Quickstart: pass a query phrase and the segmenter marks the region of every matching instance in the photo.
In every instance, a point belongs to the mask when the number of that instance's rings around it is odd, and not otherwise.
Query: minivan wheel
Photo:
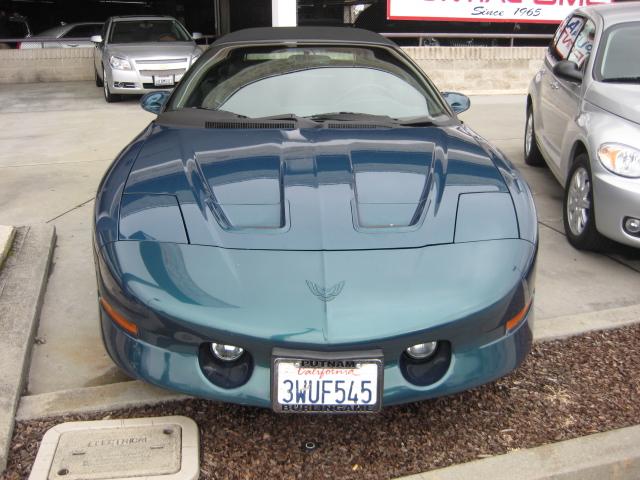
[[[526,164],[532,166],[541,166],[545,165],[544,159],[538,147],[535,132],[534,125],[533,108],[528,106],[527,110],[524,140],[524,159]]]
[[[103,87],[104,97],[107,103],[112,103],[117,101],[121,98],[117,95],[113,94],[110,92],[105,70],[103,68]]]
[[[599,251],[605,248],[608,242],[597,230],[595,218],[592,180],[588,155],[583,153],[577,156],[569,174],[564,194],[563,211],[563,216],[565,232],[570,243],[577,249]]]

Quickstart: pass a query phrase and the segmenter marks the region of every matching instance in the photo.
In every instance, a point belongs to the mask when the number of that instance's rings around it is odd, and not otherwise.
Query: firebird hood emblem
[[[306,279],[306,283],[310,291],[319,299],[324,302],[329,302],[335,299],[342,291],[344,287],[346,281],[342,281],[330,287],[326,288],[322,287],[311,281],[307,280]]]

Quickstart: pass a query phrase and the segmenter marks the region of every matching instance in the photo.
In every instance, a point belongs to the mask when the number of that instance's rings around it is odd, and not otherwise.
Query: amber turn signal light
[[[129,333],[136,336],[138,335],[138,326],[134,323],[128,320],[110,305],[104,298],[100,298],[100,303],[103,308],[112,320],[115,323],[124,330]]]
[[[518,327],[526,317],[527,314],[531,306],[533,298],[530,298],[529,302],[514,316],[506,322],[506,329],[508,332],[512,331]]]

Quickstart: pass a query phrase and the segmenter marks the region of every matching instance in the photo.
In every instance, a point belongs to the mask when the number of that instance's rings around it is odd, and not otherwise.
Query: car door
[[[99,77],[102,77],[103,71],[102,64],[102,60],[103,50],[105,46],[107,38],[109,25],[111,23],[107,21],[103,25],[101,34],[102,38],[102,42],[98,43],[95,43],[94,56],[94,65],[97,73]]]
[[[563,140],[569,124],[577,115],[579,110],[582,87],[581,83],[559,78],[553,72],[553,67],[558,61],[565,60],[573,61],[581,67],[585,65],[592,47],[595,30],[595,25],[590,19],[579,15],[574,15],[566,23],[551,48],[545,62],[547,71],[543,83],[542,92],[544,107],[543,117],[545,149],[552,163],[551,168],[559,174],[562,158]]]
[[[542,68],[539,72],[540,78],[538,89],[538,99],[534,108],[536,132],[536,136],[539,144],[548,159],[551,159],[553,151],[550,145],[549,136],[552,130],[547,126],[552,120],[550,109],[553,108],[553,101],[552,96],[553,90],[552,83],[553,79],[552,70],[554,64],[562,57],[558,50],[558,44],[560,39],[564,34],[566,28],[571,19],[571,16],[565,19],[559,26],[550,45],[546,50]]]
[[[84,25],[78,25],[73,27],[61,37],[62,41],[60,46],[63,48],[82,48],[91,47],[93,43],[86,39],[94,35],[101,34],[101,24],[86,24]]]

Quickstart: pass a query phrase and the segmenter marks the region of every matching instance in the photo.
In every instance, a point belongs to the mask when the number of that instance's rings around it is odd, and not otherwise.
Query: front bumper
[[[108,304],[139,327],[135,338],[123,331],[101,310],[102,331],[106,349],[116,364],[133,376],[160,386],[209,399],[266,407],[271,405],[271,362],[274,348],[329,353],[339,359],[341,352],[381,351],[384,365],[384,405],[390,405],[446,395],[492,381],[517,368],[531,347],[532,308],[516,329],[507,333],[506,321],[519,316],[523,305],[529,305],[534,293],[536,245],[520,239],[494,241],[473,242],[388,251],[311,252],[231,250],[205,246],[136,241],[114,241],[96,252],[99,294]],[[247,381],[239,387],[226,389],[211,382],[200,367],[199,351],[212,341],[239,345],[251,354],[253,369]],[[423,386],[408,381],[403,372],[403,351],[412,344],[435,340],[449,342],[451,354],[446,369]],[[323,269],[327,277],[338,271],[347,288],[332,302],[319,301],[304,281],[314,270]],[[381,274],[381,265],[388,265]]]
[[[248,382],[238,388],[226,389],[212,384],[204,375],[199,365],[197,348],[177,351],[152,345],[129,335],[117,328],[101,308],[102,332],[108,352],[116,364],[130,375],[156,385],[199,397],[233,403],[263,407],[271,407],[271,362],[256,362]],[[451,362],[445,375],[436,383],[426,386],[417,386],[407,381],[402,373],[397,359],[385,358],[384,377],[383,406],[406,403],[455,393],[493,381],[509,373],[520,365],[530,350],[532,342],[533,307],[525,320],[513,331],[489,343],[458,349],[454,345]]]
[[[640,237],[630,235],[623,230],[623,222],[626,217],[640,218],[640,179],[626,178],[603,170],[593,173],[593,188],[595,203],[595,216],[597,230],[603,235],[618,242],[635,247],[640,247]]]
[[[152,91],[164,89],[171,89],[181,80],[185,73],[183,73],[173,75],[171,70],[164,72],[159,71],[156,73],[165,73],[169,76],[173,77],[174,81],[174,85],[166,86],[158,86],[154,85],[154,75],[146,75],[137,70],[120,70],[112,69],[107,74],[107,79],[109,86],[110,92],[116,94],[143,94]],[[179,64],[174,70],[183,70],[186,72],[188,65]]]

